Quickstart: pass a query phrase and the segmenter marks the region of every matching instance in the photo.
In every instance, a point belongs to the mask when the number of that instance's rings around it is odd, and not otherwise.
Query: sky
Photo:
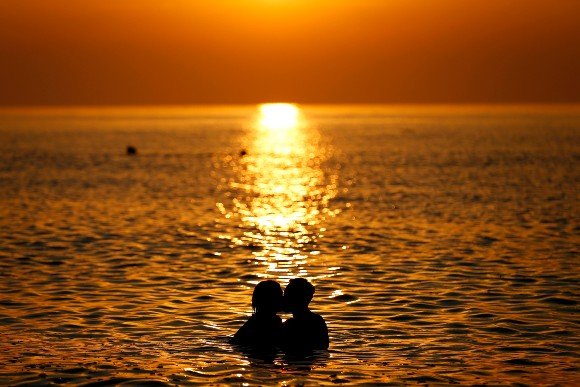
[[[45,105],[138,105],[235,104],[275,102],[317,103],[580,103],[580,0],[42,0],[0,0],[0,106]]]

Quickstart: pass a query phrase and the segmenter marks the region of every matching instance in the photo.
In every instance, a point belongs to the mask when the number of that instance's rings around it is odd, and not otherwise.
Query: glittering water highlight
[[[340,209],[330,210],[330,200],[336,196],[338,175],[336,170],[322,171],[321,164],[330,155],[321,152],[319,133],[312,129],[294,105],[271,104],[263,105],[246,148],[242,152],[241,157],[234,161],[230,158],[225,159],[234,171],[232,179],[224,189],[231,202],[228,206],[229,211],[223,203],[218,203],[218,207],[228,217],[237,216],[241,219],[243,234],[232,236],[232,243],[243,246],[251,246],[256,261],[267,267],[264,277],[287,280],[299,276],[311,279],[332,274],[332,270],[312,276],[307,269],[314,256],[320,254],[315,241],[323,235],[322,222],[338,213]],[[257,276],[264,274],[258,271]]]

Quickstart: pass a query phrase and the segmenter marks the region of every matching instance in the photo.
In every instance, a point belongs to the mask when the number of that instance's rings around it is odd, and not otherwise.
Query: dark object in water
[[[127,151],[127,155],[135,155],[137,154],[137,150],[136,147],[132,146],[127,146],[126,153]]]
[[[282,320],[276,313],[281,310],[283,297],[283,292],[278,282],[271,280],[266,280],[260,282],[254,289],[252,297],[252,305],[254,313],[245,324],[241,327],[230,341],[233,344],[241,345],[254,348],[273,348],[277,345],[282,324]]]
[[[287,352],[307,352],[317,349],[327,349],[329,345],[328,328],[323,318],[319,315],[309,310],[308,306],[313,297],[315,290],[314,286],[304,278],[295,278],[290,281],[284,292],[283,305],[285,310],[292,313],[293,317],[288,319],[283,323],[281,331],[281,347]]]

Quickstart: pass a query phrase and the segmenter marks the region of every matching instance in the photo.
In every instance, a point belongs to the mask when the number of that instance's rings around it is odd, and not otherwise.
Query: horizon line
[[[418,107],[457,106],[473,107],[484,106],[492,107],[495,106],[515,107],[520,106],[524,107],[541,106],[580,106],[580,101],[572,101],[520,102],[516,101],[504,102],[495,101],[491,102],[480,101],[480,102],[471,101],[467,102],[331,102],[327,103],[323,102],[301,102],[282,100],[278,101],[245,102],[235,103],[120,103],[58,104],[0,104],[0,110],[41,109],[73,109],[77,108],[81,109],[118,108],[177,108],[200,107],[243,107],[282,103],[300,106],[368,106]]]

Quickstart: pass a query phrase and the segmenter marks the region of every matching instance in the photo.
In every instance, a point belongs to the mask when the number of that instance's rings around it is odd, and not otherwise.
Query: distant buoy
[[[132,146],[127,146],[126,153],[127,151],[127,155],[135,155],[137,154],[137,150],[136,147]]]

